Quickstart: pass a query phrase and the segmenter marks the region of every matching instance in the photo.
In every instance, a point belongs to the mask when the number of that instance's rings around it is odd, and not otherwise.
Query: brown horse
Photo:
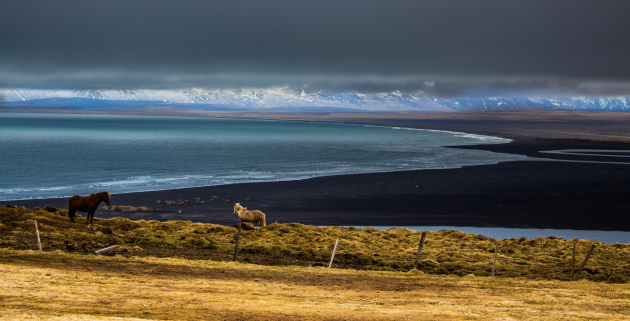
[[[87,197],[83,197],[78,195],[71,197],[68,201],[69,216],[72,222],[75,222],[75,215],[76,211],[84,212],[88,212],[87,220],[87,224],[91,223],[95,212],[101,202],[104,202],[108,205],[110,205],[110,200],[111,194],[106,191],[105,192],[95,193]]]

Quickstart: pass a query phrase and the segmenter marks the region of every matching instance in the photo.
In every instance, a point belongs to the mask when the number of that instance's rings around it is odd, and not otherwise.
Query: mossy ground
[[[95,218],[93,224],[86,225],[84,218],[79,218],[77,223],[70,223],[65,210],[52,211],[35,209],[0,207],[0,247],[24,250],[37,248],[33,220],[37,220],[44,251],[58,250],[85,253],[111,245],[122,246],[112,254],[126,256],[174,257],[198,260],[226,261],[232,258],[237,230],[232,227],[183,221],[134,221],[124,218],[102,219]],[[409,271],[412,267],[421,233],[402,228],[379,230],[371,228],[356,229],[352,227],[319,227],[293,223],[289,224],[272,224],[254,231],[243,231],[237,260],[262,265],[327,266],[336,239],[340,238],[334,268],[381,271]],[[597,245],[581,277],[597,282],[624,283],[630,280],[630,245],[601,243],[584,240],[565,240],[561,238],[550,238],[500,240],[496,275],[500,278],[521,278],[541,280],[569,280],[573,245],[577,242],[576,266],[580,264],[592,244]],[[484,236],[443,230],[428,233],[423,250],[419,270],[427,274],[459,276],[490,276],[495,240]]]

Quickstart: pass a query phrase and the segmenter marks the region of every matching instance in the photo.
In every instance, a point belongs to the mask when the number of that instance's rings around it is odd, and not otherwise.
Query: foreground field
[[[630,312],[630,285],[597,283],[584,280],[572,282],[480,277],[433,276],[419,273],[345,270],[316,267],[297,267],[265,266],[242,263],[166,258],[81,255],[77,253],[24,251],[0,249],[0,320],[116,320],[120,318],[144,320],[281,319],[373,320],[392,319],[454,320],[626,320]]]
[[[95,219],[93,224],[85,225],[85,218],[79,218],[77,223],[70,223],[66,210],[47,207],[48,210],[4,207],[0,207],[0,247],[22,250],[37,249],[34,224],[37,219],[44,252],[58,250],[85,254],[113,244],[121,246],[114,254],[125,256],[177,257],[218,261],[232,260],[237,229],[231,227],[182,221],[133,221],[125,218]],[[521,277],[536,280],[569,280],[571,274],[572,252],[575,243],[577,264],[581,263],[591,245],[596,247],[580,277],[596,282],[625,283],[630,279],[630,244],[606,244],[584,240],[566,240],[554,237],[530,239],[523,238],[498,241],[484,236],[444,230],[428,233],[418,269],[426,274],[464,276],[490,276],[494,249],[498,242],[497,276],[501,278]],[[402,228],[394,228],[382,231],[371,228],[356,229],[352,227],[320,227],[297,224],[274,224],[251,231],[243,231],[238,254],[239,261],[262,265],[327,266],[336,238],[340,239],[334,267],[361,270],[406,272],[412,269],[421,233]]]

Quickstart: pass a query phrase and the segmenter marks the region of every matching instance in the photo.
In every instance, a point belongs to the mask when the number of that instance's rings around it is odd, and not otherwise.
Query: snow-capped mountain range
[[[0,102],[10,103],[15,102],[29,102],[35,104],[53,99],[77,99],[101,101],[150,102],[155,103],[229,107],[245,107],[255,109],[282,108],[339,108],[372,111],[434,111],[499,110],[532,109],[580,110],[601,110],[630,111],[630,97],[519,97],[456,98],[448,99],[432,97],[421,91],[407,93],[399,91],[362,93],[356,91],[339,93],[327,90],[309,90],[308,85],[261,88],[219,89],[201,89],[197,88],[172,90],[45,90],[19,89],[0,89]]]

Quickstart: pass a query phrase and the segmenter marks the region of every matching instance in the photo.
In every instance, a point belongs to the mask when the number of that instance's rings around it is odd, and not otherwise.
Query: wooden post
[[[241,232],[242,226],[240,223],[238,226],[238,231],[236,239],[235,248],[233,257],[233,261],[236,261],[238,248],[240,239]]]
[[[111,251],[118,247],[118,245],[114,245],[100,250],[98,250],[93,253],[98,254],[103,254]]]
[[[590,249],[583,263],[580,268],[576,274],[574,279],[577,280],[578,280],[581,272],[585,266],[591,254],[594,249],[595,245],[593,244]]]
[[[334,258],[338,244],[339,240],[339,237],[336,241],[333,251],[329,265],[330,266],[327,268],[331,268],[333,263]]]
[[[38,229],[37,223],[36,220],[34,221],[36,233],[38,245],[40,251],[42,251],[42,248],[39,234]]]
[[[492,277],[496,276],[495,275],[496,267],[496,263],[498,248],[498,243],[496,243],[495,246],[494,258],[492,270]]]
[[[421,238],[420,243],[418,248],[416,258],[415,256],[414,270],[416,270],[419,263],[419,259],[421,254],[421,250],[422,250],[426,235],[427,231],[423,232]]]
[[[576,245],[578,243],[574,243],[572,258],[571,272],[571,276],[570,281],[574,280],[573,279],[574,273],[575,257]]]

